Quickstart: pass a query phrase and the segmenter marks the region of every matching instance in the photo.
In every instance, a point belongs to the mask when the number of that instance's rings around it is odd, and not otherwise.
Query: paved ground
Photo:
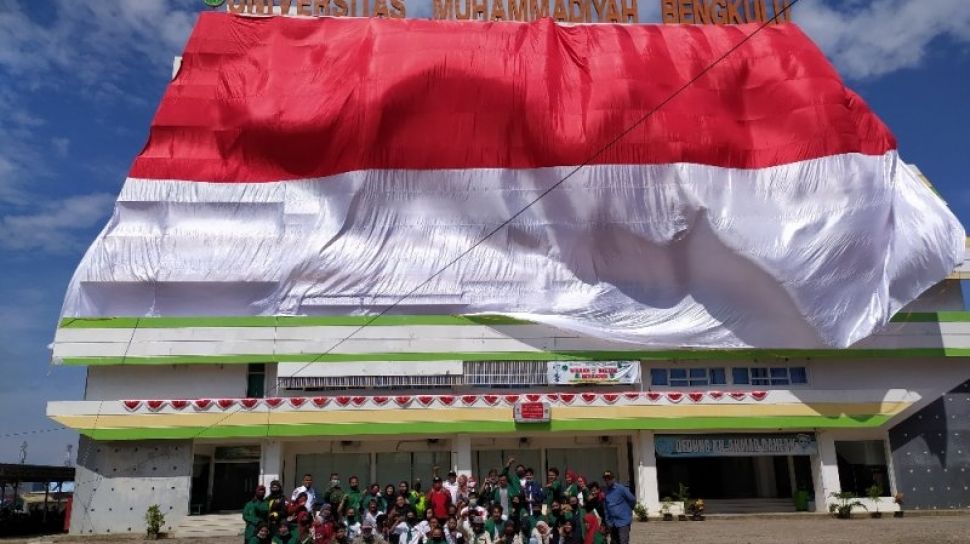
[[[635,524],[631,544],[657,544],[661,543],[684,544],[856,544],[863,543],[896,544],[970,544],[970,515],[954,516],[913,516],[900,519],[895,518],[839,520],[816,516],[794,519],[745,518],[741,519],[713,519],[703,522],[652,522]],[[38,544],[55,543],[104,544],[134,541],[120,538],[80,538],[58,537],[21,540],[2,540],[3,544]],[[206,544],[240,544],[241,537],[206,539]],[[199,544],[197,540],[166,539],[162,542],[173,544]]]

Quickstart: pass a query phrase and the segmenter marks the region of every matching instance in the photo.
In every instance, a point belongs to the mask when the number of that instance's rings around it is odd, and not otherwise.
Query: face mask
[[[340,485],[340,480],[336,479],[334,479],[330,481],[331,486],[335,487]]]
[[[470,499],[469,501],[469,505],[472,506],[476,506],[478,501],[476,500],[478,499]]]

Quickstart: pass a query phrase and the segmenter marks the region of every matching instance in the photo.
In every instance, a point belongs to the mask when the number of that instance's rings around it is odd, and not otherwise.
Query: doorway
[[[258,483],[260,468],[259,462],[217,462],[214,465],[211,511],[240,511],[251,496]]]

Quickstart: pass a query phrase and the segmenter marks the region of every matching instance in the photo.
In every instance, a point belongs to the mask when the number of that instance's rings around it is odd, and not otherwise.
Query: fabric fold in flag
[[[882,327],[893,314],[952,271],[963,256],[964,230],[946,206],[899,157],[890,131],[844,83],[814,44],[794,25],[767,26],[658,111],[639,121],[758,26],[557,25],[551,22],[489,24],[416,20],[252,18],[205,12],[189,39],[178,75],[163,96],[145,148],[136,158],[109,223],[85,255],[68,289],[64,317],[167,315],[369,315],[393,305],[396,314],[500,314],[547,324],[599,339],[661,347],[846,347]],[[579,166],[579,170],[538,202],[528,204]],[[514,220],[483,242],[483,237],[514,215]]]

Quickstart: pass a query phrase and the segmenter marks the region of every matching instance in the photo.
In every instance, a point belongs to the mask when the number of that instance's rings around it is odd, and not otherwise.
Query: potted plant
[[[691,502],[689,513],[692,521],[705,521],[704,510],[704,501],[701,499],[697,499]]]
[[[637,502],[634,507],[633,511],[637,521],[644,522],[648,521],[648,511],[641,502]]]
[[[690,507],[689,501],[690,503],[689,487],[680,482],[678,484],[678,490],[675,496],[676,500],[682,504],[682,513],[678,515],[681,521],[687,521],[687,513]]]
[[[164,515],[161,512],[159,505],[155,504],[148,507],[145,515],[147,539],[152,540],[158,539],[163,525],[165,521]]]
[[[882,514],[879,510],[879,500],[882,495],[883,490],[881,486],[875,484],[866,489],[867,496],[873,503],[875,510],[869,513],[872,518],[881,518]]]
[[[836,500],[829,504],[829,512],[833,514],[839,519],[851,519],[851,512],[854,507],[860,507],[865,510],[867,510],[866,506],[858,500],[855,494],[849,491],[832,492],[830,496]]]
[[[663,521],[673,521],[673,516],[671,512],[671,509],[673,505],[673,499],[668,496],[662,499],[661,504],[661,512],[663,517]]]
[[[904,494],[901,492],[897,492],[894,498],[895,503],[899,506],[898,510],[894,512],[894,517],[900,518],[904,516],[903,509],[903,502]]]

